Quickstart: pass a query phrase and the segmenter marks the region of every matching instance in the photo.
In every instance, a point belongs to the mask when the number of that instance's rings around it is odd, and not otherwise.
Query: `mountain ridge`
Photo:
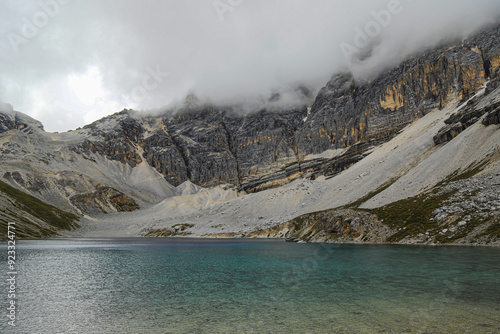
[[[361,162],[428,114],[467,102],[451,117],[438,120],[444,124],[432,136],[430,145],[447,145],[479,122],[484,126],[496,126],[499,122],[497,101],[500,69],[500,48],[495,42],[500,35],[500,26],[496,25],[478,35],[457,44],[428,51],[407,60],[369,82],[358,82],[348,73],[336,74],[318,94],[313,104],[295,108],[262,110],[248,114],[239,114],[236,107],[196,106],[165,115],[145,116],[127,109],[75,130],[60,134],[44,132],[41,123],[8,107],[0,110],[0,151],[1,179],[17,189],[80,217],[87,216],[89,212],[118,212],[123,207],[130,209],[148,207],[163,200],[182,195],[186,182],[202,188],[224,187],[237,190],[241,197],[281,188],[304,179],[313,181],[334,178]],[[121,199],[118,206],[103,198],[96,202],[88,199],[96,194],[108,194]],[[201,201],[207,205],[210,201],[206,198]],[[283,218],[275,217],[274,223]],[[194,193],[202,193],[199,187]],[[377,189],[366,189],[367,193]]]

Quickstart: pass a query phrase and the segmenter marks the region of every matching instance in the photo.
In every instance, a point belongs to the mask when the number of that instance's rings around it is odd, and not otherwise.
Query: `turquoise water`
[[[2,308],[1,333],[290,333],[500,333],[500,250],[487,248],[376,246],[297,244],[266,240],[123,239],[58,239],[34,241],[18,241],[18,318],[15,330],[7,326],[6,293],[1,294]]]

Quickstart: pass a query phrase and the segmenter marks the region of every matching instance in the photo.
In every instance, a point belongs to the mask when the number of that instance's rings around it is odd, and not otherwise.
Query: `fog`
[[[395,66],[413,53],[436,45],[445,39],[463,39],[500,16],[500,2],[496,0],[433,0],[353,0],[349,1],[331,0],[141,0],[5,0],[0,3],[0,101],[12,104],[15,108],[43,122],[47,131],[64,131],[75,128],[125,108],[160,110],[183,101],[188,93],[195,94],[199,100],[217,104],[240,103],[257,107],[279,91],[281,99],[272,103],[296,104],[312,102],[296,87],[307,87],[315,94],[335,72],[349,70],[359,79],[370,79],[380,71]]]

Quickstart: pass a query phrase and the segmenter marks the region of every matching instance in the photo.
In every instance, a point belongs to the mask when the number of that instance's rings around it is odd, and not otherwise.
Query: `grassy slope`
[[[451,175],[432,190],[415,197],[397,201],[376,209],[359,209],[358,207],[362,204],[391,186],[397,179],[392,180],[378,189],[368,194],[362,198],[340,209],[348,208],[375,214],[380,221],[392,229],[398,231],[387,239],[387,242],[398,242],[408,237],[415,237],[420,234],[428,232],[436,237],[437,241],[443,243],[449,243],[464,237],[480,224],[486,223],[486,221],[473,221],[459,233],[450,238],[445,237],[438,234],[443,228],[431,219],[435,210],[443,206],[445,202],[453,196],[458,190],[443,192],[439,191],[444,183],[471,178],[484,169],[488,163],[484,162],[474,166],[470,166],[462,173],[457,172]],[[324,213],[334,212],[338,209],[331,209],[318,212],[310,213],[291,220],[291,223],[295,224],[297,229],[303,228],[309,224],[311,220],[319,214]],[[494,223],[482,234],[496,238],[500,237],[500,223]]]
[[[0,201],[5,201],[9,205],[0,208],[0,238],[4,239],[7,233],[7,226],[8,222],[15,222],[16,236],[22,238],[35,238],[56,236],[60,230],[65,229],[70,230],[78,225],[74,222],[79,218],[75,215],[61,210],[19,190],[12,187],[4,182],[0,181]]]

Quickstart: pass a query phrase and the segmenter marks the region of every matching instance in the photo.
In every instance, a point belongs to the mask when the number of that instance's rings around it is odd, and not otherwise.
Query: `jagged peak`
[[[102,118],[98,120],[84,126],[83,129],[90,130],[93,132],[97,131],[100,132],[107,132],[119,128],[122,122],[128,120],[136,120],[133,116],[134,111],[130,109],[124,109],[121,111],[113,114]]]
[[[15,111],[12,105],[5,103],[0,103],[0,133],[11,130],[15,129],[23,131],[23,132],[32,133],[35,131],[44,131],[43,124],[39,121],[25,114],[18,111]]]

